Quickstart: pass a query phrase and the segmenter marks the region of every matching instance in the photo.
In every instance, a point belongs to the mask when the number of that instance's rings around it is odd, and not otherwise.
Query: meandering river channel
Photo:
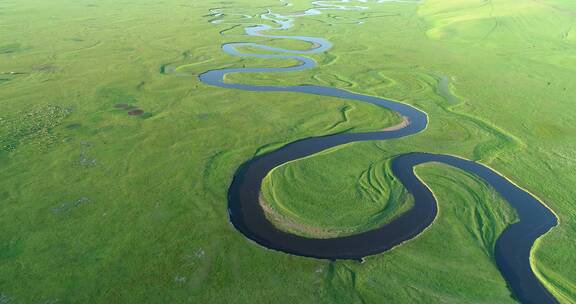
[[[496,264],[515,297],[522,303],[558,303],[541,283],[532,270],[530,262],[530,252],[535,241],[558,223],[555,215],[535,197],[485,165],[453,156],[424,153],[411,153],[398,156],[392,160],[392,172],[416,199],[413,207],[384,226],[368,231],[349,236],[324,239],[307,238],[281,231],[267,220],[259,202],[259,195],[263,179],[271,170],[286,163],[347,143],[374,140],[384,140],[409,136],[425,130],[428,122],[427,114],[409,105],[376,97],[359,94],[336,88],[312,85],[285,86],[251,85],[224,82],[224,75],[234,73],[282,73],[314,68],[316,64],[315,60],[301,55],[325,52],[333,46],[327,39],[313,37],[270,35],[264,32],[280,31],[291,27],[296,17],[321,14],[324,9],[356,10],[367,9],[361,6],[348,6],[348,0],[338,1],[316,1],[313,8],[302,12],[285,15],[268,12],[259,17],[275,24],[275,26],[263,24],[247,26],[244,32],[249,36],[306,41],[315,46],[308,50],[292,50],[272,47],[260,44],[247,42],[228,43],[222,46],[223,51],[233,56],[297,60],[300,64],[282,68],[233,68],[208,71],[198,76],[203,83],[221,88],[254,91],[292,92],[333,97],[369,103],[389,109],[408,119],[409,123],[400,128],[361,133],[344,133],[303,139],[286,145],[270,153],[253,158],[239,168],[229,189],[229,213],[232,224],[244,235],[264,247],[296,255],[325,259],[361,259],[367,256],[381,253],[415,237],[431,225],[437,215],[437,202],[431,191],[414,173],[414,166],[429,162],[438,162],[470,172],[490,184],[516,211],[520,221],[507,227],[497,241],[495,251]],[[245,46],[273,52],[275,54],[245,53],[239,50]]]

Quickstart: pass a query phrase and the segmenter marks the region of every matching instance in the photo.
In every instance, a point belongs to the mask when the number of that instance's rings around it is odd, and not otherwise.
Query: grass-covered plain
[[[330,262],[292,256],[264,249],[246,240],[228,222],[226,191],[235,170],[252,156],[297,139],[315,135],[383,129],[399,121],[393,113],[368,105],[337,99],[286,93],[242,92],[204,86],[194,76],[209,69],[238,66],[287,66],[291,62],[231,57],[220,51],[220,43],[248,40],[281,47],[306,49],[306,43],[238,36],[243,30],[235,24],[262,20],[225,15],[221,24],[210,24],[209,8],[222,8],[255,16],[270,7],[281,13],[310,8],[310,1],[296,0],[293,7],[282,8],[273,0],[223,2],[213,1],[74,1],[2,0],[0,8],[0,301],[17,303],[68,302],[135,303],[268,303],[272,302],[323,303],[473,302],[496,303],[513,302],[491,256],[495,238],[515,216],[503,201],[469,175],[440,165],[424,165],[416,170],[437,196],[441,210],[435,223],[419,237],[386,253],[369,258],[364,262]],[[369,220],[391,204],[377,198],[401,192],[386,175],[385,165],[392,156],[416,150],[452,154],[484,162],[541,198],[560,217],[560,225],[537,244],[532,263],[547,286],[564,303],[576,302],[576,242],[576,194],[575,83],[572,78],[576,69],[576,4],[559,0],[494,0],[489,2],[470,0],[428,0],[421,4],[399,3],[367,3],[369,11],[333,11],[322,15],[297,19],[296,26],[283,34],[327,37],[335,47],[325,54],[312,56],[320,63],[316,69],[291,74],[229,75],[226,80],[254,83],[330,85],[410,103],[429,113],[430,124],[426,132],[401,140],[352,144],[275,170],[264,186],[263,195],[275,189],[280,202],[295,212],[318,208],[292,220],[304,224],[311,221],[338,234],[383,223],[388,219]],[[114,106],[121,103],[144,110],[144,115],[134,116]],[[307,175],[292,185],[286,182],[290,172]],[[364,183],[363,171],[373,175],[378,185]],[[166,65],[180,67],[177,73],[161,73]],[[366,191],[356,192],[363,183]]]
[[[347,153],[335,152],[348,146],[342,146],[293,163],[276,168],[263,182],[261,203],[269,219],[280,228],[297,234],[322,238],[353,234],[380,226],[388,222],[398,215],[412,207],[412,200],[400,182],[393,177],[388,160],[374,162],[372,151],[359,151],[352,157]]]

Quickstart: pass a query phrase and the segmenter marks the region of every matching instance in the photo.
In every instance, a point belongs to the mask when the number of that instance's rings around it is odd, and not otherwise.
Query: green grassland
[[[336,153],[341,149],[347,150],[347,146],[343,146],[275,169],[263,182],[262,204],[269,219],[282,229],[301,235],[320,237],[330,237],[352,234],[383,225],[412,206],[412,200],[400,182],[393,177],[387,161],[374,162],[372,150],[360,151],[356,150],[353,157],[347,153]]]
[[[415,169],[439,200],[439,217],[422,235],[388,252],[367,258],[365,262],[314,260],[267,250],[245,239],[228,221],[226,192],[236,168],[251,157],[300,138],[333,133],[378,130],[396,124],[400,118],[385,109],[345,100],[289,93],[243,92],[205,86],[194,76],[209,69],[245,66],[289,66],[291,61],[233,58],[220,50],[221,42],[252,41],[285,48],[307,49],[307,43],[245,36],[236,24],[250,24],[251,20],[225,15],[221,24],[209,24],[211,7],[255,16],[270,7],[281,13],[310,8],[310,1],[296,0],[293,7],[283,8],[274,0],[221,2],[217,1],[0,0],[0,303],[383,303],[418,302],[433,303],[514,303],[494,263],[493,245],[502,229],[516,220],[513,212],[491,189],[465,172],[432,163]],[[419,5],[403,3],[367,3],[368,11],[331,11],[323,15],[298,18],[294,27],[281,34],[325,37],[335,44],[329,52],[312,56],[320,63],[316,69],[289,74],[229,75],[226,80],[249,83],[329,85],[409,103],[428,113],[431,122],[424,133],[398,140],[352,144],[277,168],[264,182],[263,198],[279,217],[271,219],[282,228],[306,235],[327,236],[354,233],[385,223],[410,206],[411,200],[390,174],[386,164],[396,155],[413,151],[448,153],[484,162],[539,197],[558,214],[561,224],[537,243],[532,262],[540,277],[562,303],[576,303],[576,266],[574,262],[576,227],[576,136],[576,81],[576,4],[560,0],[428,0]],[[114,105],[122,103],[144,110],[142,116],[131,116]],[[164,67],[176,67],[176,73],[163,73]]]

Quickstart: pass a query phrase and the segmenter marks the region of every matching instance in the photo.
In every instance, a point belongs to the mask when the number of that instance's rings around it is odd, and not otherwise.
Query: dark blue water
[[[316,65],[315,60],[297,55],[256,54],[242,53],[238,49],[245,46],[256,47],[267,51],[303,54],[322,52],[330,48],[331,44],[322,38],[306,37],[273,36],[261,34],[262,30],[287,29],[291,24],[285,16],[273,15],[281,26],[276,29],[266,25],[251,26],[245,30],[248,35],[308,41],[317,44],[316,48],[305,51],[294,51],[250,43],[232,43],[223,45],[223,50],[231,55],[249,57],[292,59],[301,62],[295,66],[283,68],[239,68],[207,71],[198,77],[206,84],[224,88],[251,91],[293,92],[326,96],[369,103],[392,110],[409,119],[409,124],[397,130],[357,133],[346,133],[303,139],[289,144],[272,152],[249,160],[238,169],[228,192],[230,221],[242,234],[264,247],[296,255],[325,259],[353,259],[357,260],[389,250],[399,244],[415,237],[431,224],[437,215],[437,203],[429,188],[414,175],[414,166],[429,162],[438,162],[470,172],[491,185],[516,211],[520,221],[507,227],[497,241],[495,251],[496,264],[516,298],[523,303],[558,303],[536,277],[530,266],[530,251],[535,241],[557,224],[557,219],[553,213],[533,196],[482,164],[452,156],[424,153],[411,153],[398,156],[392,162],[392,172],[415,198],[414,206],[391,222],[379,228],[349,236],[326,239],[307,238],[279,230],[267,220],[259,202],[259,194],[263,178],[274,168],[286,163],[347,143],[374,140],[385,140],[413,135],[425,130],[428,119],[425,113],[409,105],[376,97],[359,94],[335,88],[309,85],[289,86],[262,86],[224,83],[224,75],[232,73],[279,73],[309,69]],[[275,20],[268,15],[267,20]]]

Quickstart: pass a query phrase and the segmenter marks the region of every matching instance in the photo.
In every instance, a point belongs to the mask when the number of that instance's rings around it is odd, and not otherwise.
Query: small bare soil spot
[[[142,115],[144,112],[143,110],[139,109],[133,109],[128,112],[129,115],[136,116]]]

